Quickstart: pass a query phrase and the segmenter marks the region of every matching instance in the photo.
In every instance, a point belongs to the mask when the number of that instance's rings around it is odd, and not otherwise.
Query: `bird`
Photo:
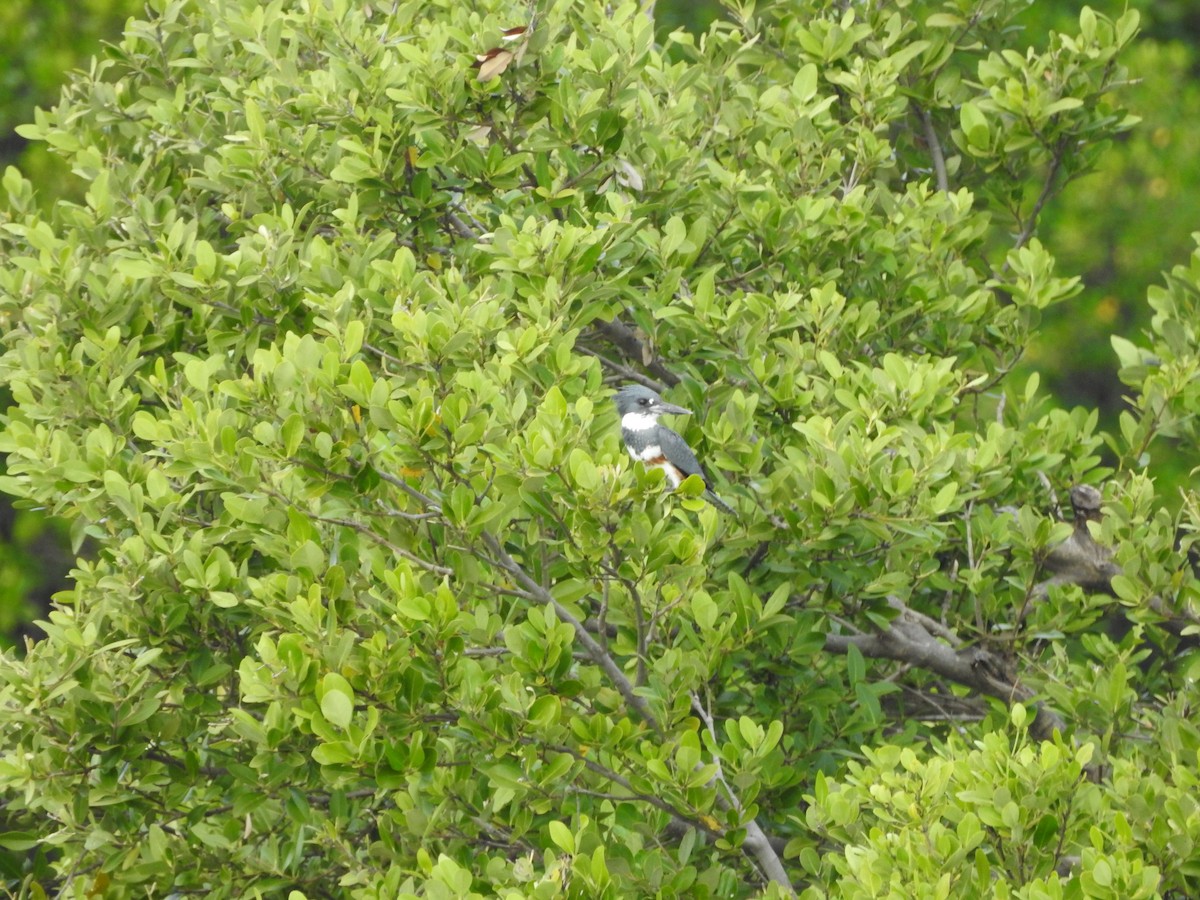
[[[668,403],[656,392],[639,384],[629,384],[620,389],[614,398],[621,420],[621,433],[626,448],[633,459],[641,461],[647,468],[654,467],[664,471],[674,490],[690,475],[698,475],[705,484],[705,499],[722,512],[736,516],[735,510],[719,498],[712,489],[712,484],[693,452],[681,436],[657,420],[663,415],[691,415],[691,410]]]

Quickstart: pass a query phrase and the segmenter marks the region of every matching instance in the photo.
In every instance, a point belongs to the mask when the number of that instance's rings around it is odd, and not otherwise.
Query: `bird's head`
[[[614,398],[618,411],[622,418],[622,424],[627,427],[637,427],[625,417],[635,418],[650,424],[654,423],[660,415],[691,415],[691,410],[665,402],[654,390],[637,384],[632,384],[624,387],[616,393]]]

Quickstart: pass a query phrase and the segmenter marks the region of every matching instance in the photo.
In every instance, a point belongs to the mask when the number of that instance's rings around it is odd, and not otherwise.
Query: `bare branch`
[[[948,178],[943,151],[930,114],[927,109],[913,101],[913,106],[922,122],[925,139],[931,155],[938,190],[945,193],[949,192]]]
[[[751,854],[769,880],[791,890],[791,883],[783,864],[771,843],[754,818],[745,816],[744,808],[734,791],[725,779],[719,755],[714,753],[712,758],[716,768],[715,779],[724,789],[728,803],[741,819],[745,819],[746,836],[743,845]],[[692,692],[691,699],[692,708],[703,722],[713,742],[713,747],[719,747],[720,743],[711,714],[704,708],[696,694]]]
[[[485,531],[479,536],[492,558],[491,562],[506,572],[519,584],[530,600],[551,606],[558,618],[571,626],[577,639],[593,663],[600,667],[627,703],[661,739],[667,737],[660,722],[615,661],[578,618],[552,596],[549,590],[532,577],[504,548],[499,539]],[[752,817],[743,824],[746,834],[743,847],[770,880],[794,892],[786,871],[770,840]],[[431,511],[440,512],[440,506],[432,499],[397,478],[379,473],[385,480],[399,487]],[[589,768],[602,774],[634,793],[631,785],[617,774],[566,748],[559,748],[582,760]],[[640,798],[678,818],[678,813],[656,797],[635,794]],[[741,817],[742,807],[727,785],[728,797],[717,796],[719,801],[736,809]],[[712,829],[697,824],[710,834]]]
[[[956,649],[936,639],[925,626],[924,622],[932,621],[908,608],[898,600],[893,600],[893,607],[904,611],[885,631],[854,635],[826,634],[825,647],[826,652],[846,653],[853,644],[865,657],[895,660],[928,670],[957,683],[1010,703],[1015,701],[1030,702],[1034,694],[1008,674],[993,655],[984,648],[963,646]],[[1055,729],[1066,734],[1066,724],[1062,718],[1042,704],[1035,704],[1036,715],[1029,732],[1041,740],[1051,737]]]
[[[571,612],[564,607],[541,585],[530,576],[504,549],[499,540],[485,531],[481,537],[501,567],[516,579],[536,599],[553,607],[558,617],[572,626],[578,639],[593,662],[601,667],[626,701],[660,738],[665,738],[665,733],[644,699],[637,694],[634,687],[612,658]],[[754,820],[743,823],[747,833],[743,845],[770,880],[792,890],[786,871],[766,835]],[[655,799],[640,795],[638,796],[675,815],[679,814]],[[584,758],[585,764],[594,769],[595,763]],[[737,801],[731,797],[724,801],[734,805]],[[614,773],[607,773],[607,777],[620,778]]]
[[[433,573],[445,576],[454,576],[454,570],[419,557],[407,550],[387,540],[368,526],[350,519],[330,517],[308,514],[309,518],[315,521],[349,528],[361,534],[378,544],[385,547],[397,556],[405,559]]]
[[[453,212],[447,210],[444,215],[445,220],[452,226],[454,231],[462,238],[473,240],[479,240],[481,233],[465,222],[457,215]]]
[[[629,781],[618,773],[605,767],[594,760],[565,745],[544,745],[547,750],[567,754],[583,763],[586,768],[626,790],[629,795],[622,799],[636,799],[644,801],[670,815],[676,820],[714,837],[724,837],[723,833],[707,825],[700,818],[692,819],[670,805],[657,796],[638,792]],[[575,788],[577,792],[584,793],[583,789]]]
[[[644,699],[636,693],[633,685],[612,658],[587,630],[583,623],[553,597],[549,591],[530,576],[504,549],[499,540],[485,531],[480,537],[501,567],[516,579],[529,594],[539,602],[552,606],[559,619],[571,625],[578,639],[594,663],[602,669],[626,701],[657,735],[665,736],[662,727]]]
[[[468,647],[462,651],[464,656],[471,658],[494,657],[503,656],[511,652],[507,648],[501,647]]]
[[[665,366],[636,335],[632,329],[614,319],[609,322],[599,320],[593,323],[593,327],[628,359],[642,365],[668,386],[680,384],[681,378]]]
[[[381,361],[391,364],[402,369],[419,369],[427,371],[431,369],[430,365],[424,364],[416,363],[398,358],[371,344],[364,342],[362,346],[364,350],[374,354],[379,357]]]
[[[1014,244],[1014,250],[1019,250],[1027,243],[1034,233],[1040,213],[1050,198],[1055,193],[1057,176],[1065,157],[1068,144],[1065,136],[1055,145],[1050,165],[1045,176],[1042,189]],[[1007,261],[1002,270],[1006,270],[1008,266]]]
[[[423,521],[438,518],[440,513],[433,512],[411,513],[403,512],[387,506],[380,502],[379,505],[381,511],[377,512],[370,510],[366,511],[368,515],[377,516],[375,515],[408,521]]]
[[[1043,563],[1045,569],[1054,574],[1033,589],[1034,599],[1044,599],[1052,586],[1074,584],[1089,592],[1113,594],[1112,579],[1124,570],[1114,561],[1112,549],[1099,544],[1094,540],[1088,527],[1089,522],[1102,520],[1102,495],[1098,489],[1089,485],[1076,485],[1069,489],[1075,527],[1070,537],[1050,550]],[[1179,638],[1188,626],[1200,625],[1200,619],[1188,611],[1174,611],[1163,597],[1153,596],[1147,602],[1147,606],[1163,619],[1161,627]]]
[[[634,381],[661,393],[665,391],[667,386],[660,382],[641,374],[635,370],[609,359],[601,354],[581,345],[577,344],[575,349],[599,360],[604,367],[627,379]]]
[[[441,508],[439,504],[427,495],[407,484],[403,479],[376,468],[376,472],[380,479],[397,487],[424,506],[431,512],[437,514],[441,514]]]
[[[641,687],[645,686],[648,680],[647,661],[648,650],[647,645],[647,628],[645,620],[644,610],[640,594],[634,585],[629,585],[628,589],[631,594],[631,600],[634,609],[637,638],[637,685]]]

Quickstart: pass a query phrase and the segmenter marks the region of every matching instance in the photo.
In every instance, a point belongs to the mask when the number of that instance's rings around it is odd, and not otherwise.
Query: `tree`
[[[1173,519],[1156,497],[1152,468],[1159,435],[1196,443],[1200,255],[1148,296],[1157,313],[1145,347],[1116,342],[1132,401],[1117,434],[1099,434],[1091,411],[1057,409],[1009,375],[1046,309],[1078,291],[1036,236],[1040,211],[1132,121],[1114,95],[1137,20],[1081,13],[1077,33],[1052,35],[1041,53],[1017,45],[1009,3],[870,7],[783,3],[733,9],[735,20],[655,46],[652,20],[635,4],[476,8],[456,3],[162,3],[24,135],[63,152],[87,193],[42,215],[19,172],[6,172],[0,307],[9,326],[0,373],[15,402],[5,418],[6,491],[67,518],[98,547],[22,659],[2,656],[6,873],[14,892],[316,897],[638,895],[1144,897],[1195,892],[1199,820],[1190,632],[1195,628],[1194,493]],[[674,493],[622,452],[609,388],[634,380],[695,411],[684,431],[739,516],[720,517],[693,478]]]

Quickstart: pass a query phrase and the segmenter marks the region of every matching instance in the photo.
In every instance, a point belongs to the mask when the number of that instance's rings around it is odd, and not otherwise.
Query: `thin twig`
[[[692,709],[702,721],[712,740],[714,748],[720,746],[712,715],[701,703],[698,696],[695,692],[690,692],[690,697]],[[715,780],[721,784],[725,791],[730,804],[740,817],[743,813],[742,804],[724,777],[723,768],[719,754],[713,753],[712,757],[716,770]]]
[[[1014,244],[1014,250],[1020,250],[1032,236],[1036,228],[1037,221],[1043,208],[1053,194],[1056,178],[1066,153],[1067,139],[1065,135],[1055,147],[1049,168],[1045,177],[1042,189],[1025,223]],[[1001,271],[1006,271],[1008,267],[1007,260]]]
[[[583,624],[544,587],[529,575],[504,549],[499,540],[485,531],[481,538],[501,568],[511,575],[539,602],[553,607],[558,618],[572,626],[578,639],[590,657],[606,674],[629,705],[660,738],[665,737],[665,732],[643,697],[638,694],[633,685],[612,658],[587,630]]]
[[[610,359],[586,347],[577,344],[575,349],[598,360],[606,368],[630,380],[635,381],[660,393],[665,392],[667,385],[639,373],[635,370]]]
[[[403,480],[396,476],[376,468],[376,472],[380,479],[397,487],[414,499],[421,503],[432,513],[441,514],[442,510],[439,504],[427,495],[409,485]]]
[[[790,880],[777,852],[766,835],[753,817],[746,818],[744,808],[732,788],[725,779],[719,754],[714,752],[711,757],[716,768],[716,779],[725,789],[726,801],[737,814],[740,819],[746,819],[743,824],[746,834],[744,843],[768,879],[794,893]],[[692,708],[704,723],[713,742],[715,748],[720,746],[712,716],[702,707],[695,693],[691,693]]]
[[[636,683],[638,687],[644,687],[648,680],[647,665],[646,661],[647,651],[647,632],[643,606],[640,593],[630,584],[631,598],[634,609],[637,638],[637,676]]]
[[[547,750],[564,753],[583,763],[586,768],[623,788],[630,793],[626,799],[639,799],[683,822],[714,837],[724,837],[722,833],[714,829],[699,818],[693,819],[674,808],[657,796],[638,792],[629,781],[618,773],[601,765],[594,760],[565,745],[546,745]]]
[[[445,576],[454,576],[454,570],[421,558],[409,551],[393,543],[380,535],[367,526],[353,520],[334,517],[328,517],[307,513],[308,517],[315,521],[346,527],[362,534],[382,546],[387,548],[396,555],[407,560],[433,573]]]

